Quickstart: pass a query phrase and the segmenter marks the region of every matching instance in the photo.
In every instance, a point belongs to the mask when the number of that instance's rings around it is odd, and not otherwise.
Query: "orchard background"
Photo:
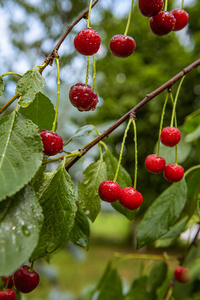
[[[184,8],[189,14],[189,24],[182,30],[159,37],[153,34],[149,27],[149,18],[143,16],[138,9],[138,0],[134,2],[128,35],[133,37],[136,42],[136,50],[128,58],[119,58],[112,55],[109,49],[110,39],[115,35],[124,33],[132,1],[96,1],[91,13],[91,27],[99,33],[101,38],[101,46],[96,55],[96,75],[95,90],[100,101],[94,111],[80,112],[69,102],[69,89],[78,82],[85,83],[87,58],[76,51],[73,42],[78,32],[87,27],[86,18],[78,18],[89,6],[89,1],[13,1],[0,1],[1,31],[0,61],[1,69],[0,130],[1,141],[0,148],[1,165],[0,174],[0,276],[11,274],[24,263],[29,265],[34,261],[34,268],[40,275],[40,285],[30,294],[18,294],[17,299],[127,299],[131,300],[162,299],[200,299],[200,250],[198,238],[199,226],[199,196],[200,188],[199,151],[200,91],[199,60],[200,1],[184,1]],[[138,168],[137,177],[137,189],[143,196],[143,202],[139,210],[131,211],[121,208],[118,203],[114,205],[101,201],[98,195],[98,186],[104,180],[113,180],[129,115],[117,127],[111,127],[143,99],[148,100],[149,94],[153,97],[136,112]],[[180,80],[170,82],[165,90],[160,89],[155,98],[153,92],[187,67],[187,73],[181,85],[176,108],[177,125],[181,133],[181,141],[178,145],[178,163],[184,167],[186,175],[180,182],[170,183],[160,174],[153,174],[147,171],[144,164],[146,156],[156,151],[162,107],[168,92],[175,98]],[[135,153],[134,134],[132,126],[127,134],[117,182],[122,186],[132,186],[135,178]],[[58,90],[60,98],[56,131],[63,139],[65,152],[52,158],[43,157],[39,130],[53,128]],[[185,285],[174,280],[174,270],[179,264],[190,269],[193,278]],[[160,153],[168,163],[175,162],[175,150],[161,145]],[[58,51],[52,57],[52,51],[66,29],[76,19],[76,24],[61,43]],[[173,106],[170,99],[166,107],[163,126],[169,126]],[[168,0],[168,11],[181,6],[182,1]],[[89,79],[88,84],[93,85],[93,61],[90,57]],[[30,77],[19,86],[19,79],[29,70]],[[99,147],[92,141],[98,137],[98,133],[108,132],[98,142]],[[12,99],[20,90],[23,96]],[[156,203],[162,203],[164,194],[166,201],[160,206]],[[58,57],[60,82],[58,84]],[[9,159],[3,162],[4,155]],[[14,126],[10,126],[12,118]]]

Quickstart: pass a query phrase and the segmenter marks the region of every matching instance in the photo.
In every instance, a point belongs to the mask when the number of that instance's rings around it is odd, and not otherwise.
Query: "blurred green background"
[[[132,36],[136,42],[136,50],[130,57],[123,59],[112,56],[109,50],[109,40],[113,35],[124,33],[131,3],[130,0],[100,0],[91,13],[91,26],[100,33],[102,45],[96,56],[96,62],[97,72],[95,89],[99,96],[99,104],[94,112],[78,112],[69,102],[68,94],[71,86],[76,83],[85,81],[86,67],[86,58],[76,52],[73,45],[73,40],[78,31],[86,27],[86,21],[82,20],[72,31],[59,49],[61,74],[61,103],[58,119],[58,132],[66,141],[75,133],[78,128],[87,124],[94,124],[101,133],[151,92],[195,60],[199,58],[200,36],[200,1],[185,1],[184,9],[188,11],[190,17],[188,26],[180,32],[174,32],[162,37],[154,36],[149,27],[149,19],[142,16],[139,11],[137,0],[135,3],[128,35]],[[109,205],[102,205],[102,212],[91,226],[91,244],[88,253],[70,244],[66,248],[53,254],[50,260],[51,264],[43,261],[37,263],[36,267],[41,273],[41,286],[23,299],[74,299],[71,294],[66,295],[67,291],[76,295],[83,293],[84,288],[89,288],[97,283],[105,267],[108,260],[112,257],[114,252],[130,253],[135,251],[135,230],[137,226],[137,220],[133,224],[111,210]],[[17,0],[0,1],[1,32],[2,42],[0,46],[0,70],[1,74],[8,71],[23,73],[34,66],[42,63],[52,50],[56,43],[67,27],[89,4],[89,0],[51,0],[47,1]],[[144,211],[169,184],[162,177],[147,173],[144,164],[145,157],[149,154],[153,153],[157,139],[161,112],[166,93],[165,91],[140,110],[137,114],[138,156],[138,184],[137,189],[144,195],[144,203],[140,211],[139,218]],[[181,129],[187,115],[200,108],[200,67],[185,77],[181,90],[177,106],[177,115],[178,125]],[[142,272],[148,272],[153,262],[138,262],[138,260],[132,260],[122,264],[120,271],[125,280],[132,280]],[[100,156],[97,145],[69,171],[76,184],[83,178],[82,172],[90,163]],[[127,138],[122,164],[134,179],[134,153],[133,132],[130,131]],[[55,104],[56,98],[56,65],[45,69],[44,74],[46,85],[44,91]],[[182,143],[183,151],[188,153],[181,162],[185,169],[199,162],[198,140],[187,150],[187,144]],[[124,123],[105,140],[116,157],[118,157],[125,127]],[[14,94],[16,81],[15,77],[6,78],[6,93],[0,99],[1,106]],[[93,139],[97,135],[93,131],[90,136],[76,140],[68,145],[65,150],[70,151],[80,148]],[[172,108],[169,102],[165,116],[164,126],[169,126]],[[180,7],[181,1],[169,1],[169,10],[176,7]],[[93,69],[91,61],[89,84],[92,84]],[[151,248],[145,250],[150,253],[160,251]],[[173,253],[180,250],[178,246],[172,249]],[[172,91],[175,96],[177,83]],[[52,163],[49,170],[55,167]]]

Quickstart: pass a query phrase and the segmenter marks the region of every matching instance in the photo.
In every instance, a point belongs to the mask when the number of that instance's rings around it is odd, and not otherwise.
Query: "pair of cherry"
[[[162,11],[164,5],[163,0],[139,0],[139,7],[141,14],[147,17],[150,17],[150,27],[153,33],[159,36],[162,36],[167,34],[172,31],[177,31],[183,29],[188,23],[189,16],[187,12],[185,10],[181,9],[174,9],[170,12],[166,11]]]
[[[26,265],[21,266],[16,272],[9,277],[9,279],[5,276],[2,277],[2,281],[4,282],[4,287],[7,286],[7,289],[3,290],[0,291],[0,299],[3,300],[15,300],[16,298],[16,292],[14,291],[13,286],[20,292],[25,293],[29,293],[35,289],[38,285],[40,280],[40,278],[37,272]],[[8,284],[7,280],[9,280]]]
[[[181,165],[175,164],[170,164],[166,165],[166,160],[162,157],[154,155],[156,154],[151,154],[146,157],[145,164],[146,169],[150,172],[157,174],[163,172],[165,179],[171,182],[177,182],[181,180],[183,178],[184,174],[184,169]],[[164,145],[169,147],[173,147],[178,144],[181,138],[181,134],[178,128],[172,127],[165,127],[162,131],[160,136],[160,140]]]
[[[120,205],[127,209],[131,210],[135,210],[140,207],[143,201],[143,197],[141,193],[140,193],[135,189],[131,187],[125,187],[122,189],[118,183],[114,181],[110,181],[108,179],[107,181],[103,181],[99,186],[99,195],[102,200],[111,203],[115,202],[119,200]]]

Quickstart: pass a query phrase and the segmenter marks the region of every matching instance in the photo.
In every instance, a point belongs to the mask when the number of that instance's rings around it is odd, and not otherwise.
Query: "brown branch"
[[[189,65],[176,75],[164,84],[149,94],[134,107],[128,112],[124,115],[118,120],[110,127],[88,145],[84,148],[80,150],[82,154],[81,156],[77,157],[66,166],[66,170],[68,170],[84,155],[94,146],[100,141],[106,137],[118,127],[125,121],[129,118],[131,114],[135,114],[138,111],[151,100],[165,90],[171,88],[172,84],[173,85],[180,79],[188,73],[199,66],[200,64],[200,59],[198,59],[191,64]]]
[[[88,8],[80,14],[67,28],[65,32],[60,39],[52,51],[49,55],[45,60],[43,64],[45,64],[45,67],[43,69],[48,65],[52,65],[55,57],[56,54],[57,56],[57,53],[60,47],[63,42],[75,25],[79,23],[83,18],[87,18],[88,12],[89,12],[89,8]],[[96,5],[99,0],[95,0],[92,4],[92,8]]]

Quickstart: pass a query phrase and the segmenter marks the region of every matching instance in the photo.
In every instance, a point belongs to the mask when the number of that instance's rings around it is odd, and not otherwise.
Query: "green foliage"
[[[2,94],[5,88],[5,82],[3,80],[2,76],[0,76],[0,96]]]
[[[187,187],[184,179],[177,183],[174,183],[163,192],[153,203],[148,209],[145,214],[139,226],[137,236],[137,247],[140,248],[155,241],[163,235],[167,233],[172,225],[176,222],[185,205],[187,198]]]
[[[43,220],[42,209],[38,203],[38,199],[33,189],[29,184],[20,191],[12,197],[10,197],[0,203],[0,237],[1,235],[0,244],[0,259],[1,265],[0,272],[0,276],[7,276],[14,272],[18,268],[27,260],[28,260],[38,242],[40,232]]]
[[[0,134],[1,138],[0,151],[0,180],[1,184],[0,195],[0,200],[6,199],[5,197],[14,195],[17,192],[27,184],[35,174],[40,165],[41,165],[43,156],[42,153],[43,148],[41,140],[35,125],[30,121],[14,111],[14,112],[5,117],[0,120]]]

